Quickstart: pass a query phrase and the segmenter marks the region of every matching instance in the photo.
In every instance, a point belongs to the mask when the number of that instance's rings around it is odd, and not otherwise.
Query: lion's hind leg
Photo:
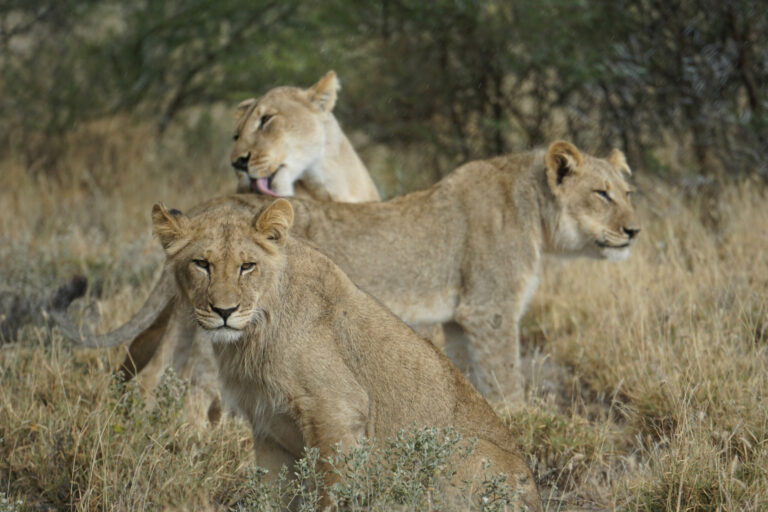
[[[462,488],[476,499],[482,500],[485,489],[491,477],[500,475],[505,478],[502,484],[507,485],[511,494],[517,495],[517,500],[512,500],[512,507],[506,510],[523,510],[538,511],[542,510],[541,502],[533,476],[526,463],[519,454],[500,448],[495,444],[479,438],[475,446],[475,450],[468,460],[456,465],[458,470],[453,479],[454,483],[458,488]]]

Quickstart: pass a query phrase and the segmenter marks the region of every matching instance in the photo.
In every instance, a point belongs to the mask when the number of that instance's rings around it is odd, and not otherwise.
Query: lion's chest
[[[269,427],[275,417],[286,412],[285,403],[280,392],[266,373],[253,368],[245,368],[235,360],[229,358],[222,354],[216,354],[219,365],[220,380],[222,384],[222,398],[225,404],[246,419],[251,425],[255,435],[260,436],[266,434]]]
[[[251,425],[254,431],[254,435],[266,432],[266,428],[275,416],[281,412],[280,403],[274,396],[258,386],[230,385],[225,384],[222,388],[222,397],[225,403],[248,421]]]

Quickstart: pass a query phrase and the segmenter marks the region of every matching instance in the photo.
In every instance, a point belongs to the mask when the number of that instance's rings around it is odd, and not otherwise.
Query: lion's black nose
[[[230,315],[237,310],[239,306],[223,309],[225,308],[219,308],[215,307],[211,304],[210,306],[213,311],[220,315],[225,322]]]
[[[640,231],[640,228],[632,228],[624,227],[622,228],[624,232],[629,238],[629,239],[633,239]]]
[[[248,171],[248,161],[250,154],[246,154],[248,155],[238,157],[235,161],[232,162],[232,166],[236,169],[244,171]]]

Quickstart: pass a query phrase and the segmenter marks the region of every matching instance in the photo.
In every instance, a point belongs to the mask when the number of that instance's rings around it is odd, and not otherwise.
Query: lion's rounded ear
[[[254,228],[260,233],[266,235],[268,239],[273,241],[279,245],[283,245],[286,241],[287,235],[293,222],[294,214],[291,204],[285,199],[280,198],[276,200],[264,209],[261,213],[257,215],[254,221]]]
[[[553,193],[557,193],[557,189],[563,182],[566,177],[576,174],[583,159],[581,152],[571,143],[563,141],[556,141],[551,144],[548,149],[546,154],[545,161],[547,176],[549,185]]]
[[[235,119],[239,121],[242,117],[248,110],[256,101],[256,98],[250,98],[243,101],[237,105],[235,112]]]
[[[189,220],[178,210],[173,209],[169,210],[161,203],[156,203],[152,209],[153,230],[155,235],[157,236],[167,255],[172,256],[179,252],[187,243]]]
[[[631,176],[632,173],[630,168],[628,165],[624,154],[621,150],[614,148],[611,152],[607,158],[608,162],[615,168],[621,172],[626,174],[627,176]]]
[[[337,97],[337,93],[340,89],[340,83],[335,72],[331,70],[326,73],[318,82],[306,90],[307,96],[311,104],[322,111],[329,112],[334,108]]]

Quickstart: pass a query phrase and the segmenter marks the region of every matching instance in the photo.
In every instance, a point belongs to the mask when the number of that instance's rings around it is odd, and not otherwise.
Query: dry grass
[[[754,184],[723,185],[715,205],[701,209],[703,189],[686,201],[678,190],[647,180],[639,180],[643,195],[637,199],[646,228],[630,261],[616,266],[593,261],[552,262],[528,316],[528,331],[557,362],[568,367],[579,381],[582,393],[568,409],[571,424],[592,416],[590,400],[599,400],[610,412],[589,425],[602,433],[594,439],[601,450],[583,455],[598,465],[586,468],[581,490],[592,488],[606,496],[603,505],[653,510],[760,509],[768,506],[768,407],[765,401],[768,383],[768,234],[762,226],[767,212],[765,191]],[[552,449],[546,445],[532,447],[535,451]],[[573,444],[579,443],[579,435],[571,436]]]
[[[527,352],[529,392],[528,406],[521,411],[502,413],[519,436],[520,447],[530,456],[551,510],[579,508],[665,510],[759,510],[768,508],[768,235],[763,223],[767,213],[765,189],[747,182],[685,192],[640,176],[637,202],[644,230],[630,260],[621,264],[587,261],[549,261],[538,293],[524,321],[523,336]],[[32,509],[236,508],[247,501],[253,459],[248,431],[236,420],[210,431],[194,432],[176,412],[179,392],[169,383],[165,408],[146,411],[133,391],[120,392],[108,374],[121,356],[119,349],[107,352],[73,350],[38,317],[0,347],[0,492]],[[115,326],[140,306],[162,257],[150,236],[149,209],[158,200],[183,209],[207,197],[232,190],[234,185],[227,163],[227,119],[202,116],[156,146],[150,132],[123,119],[83,128],[58,147],[50,166],[30,174],[14,154],[0,161],[0,273],[1,291],[40,295],[76,271],[88,275],[102,292],[99,310],[107,326]],[[412,185],[406,172],[393,179],[386,170],[397,158],[389,154],[368,163],[389,190],[406,190]],[[383,151],[376,147],[364,159]]]

